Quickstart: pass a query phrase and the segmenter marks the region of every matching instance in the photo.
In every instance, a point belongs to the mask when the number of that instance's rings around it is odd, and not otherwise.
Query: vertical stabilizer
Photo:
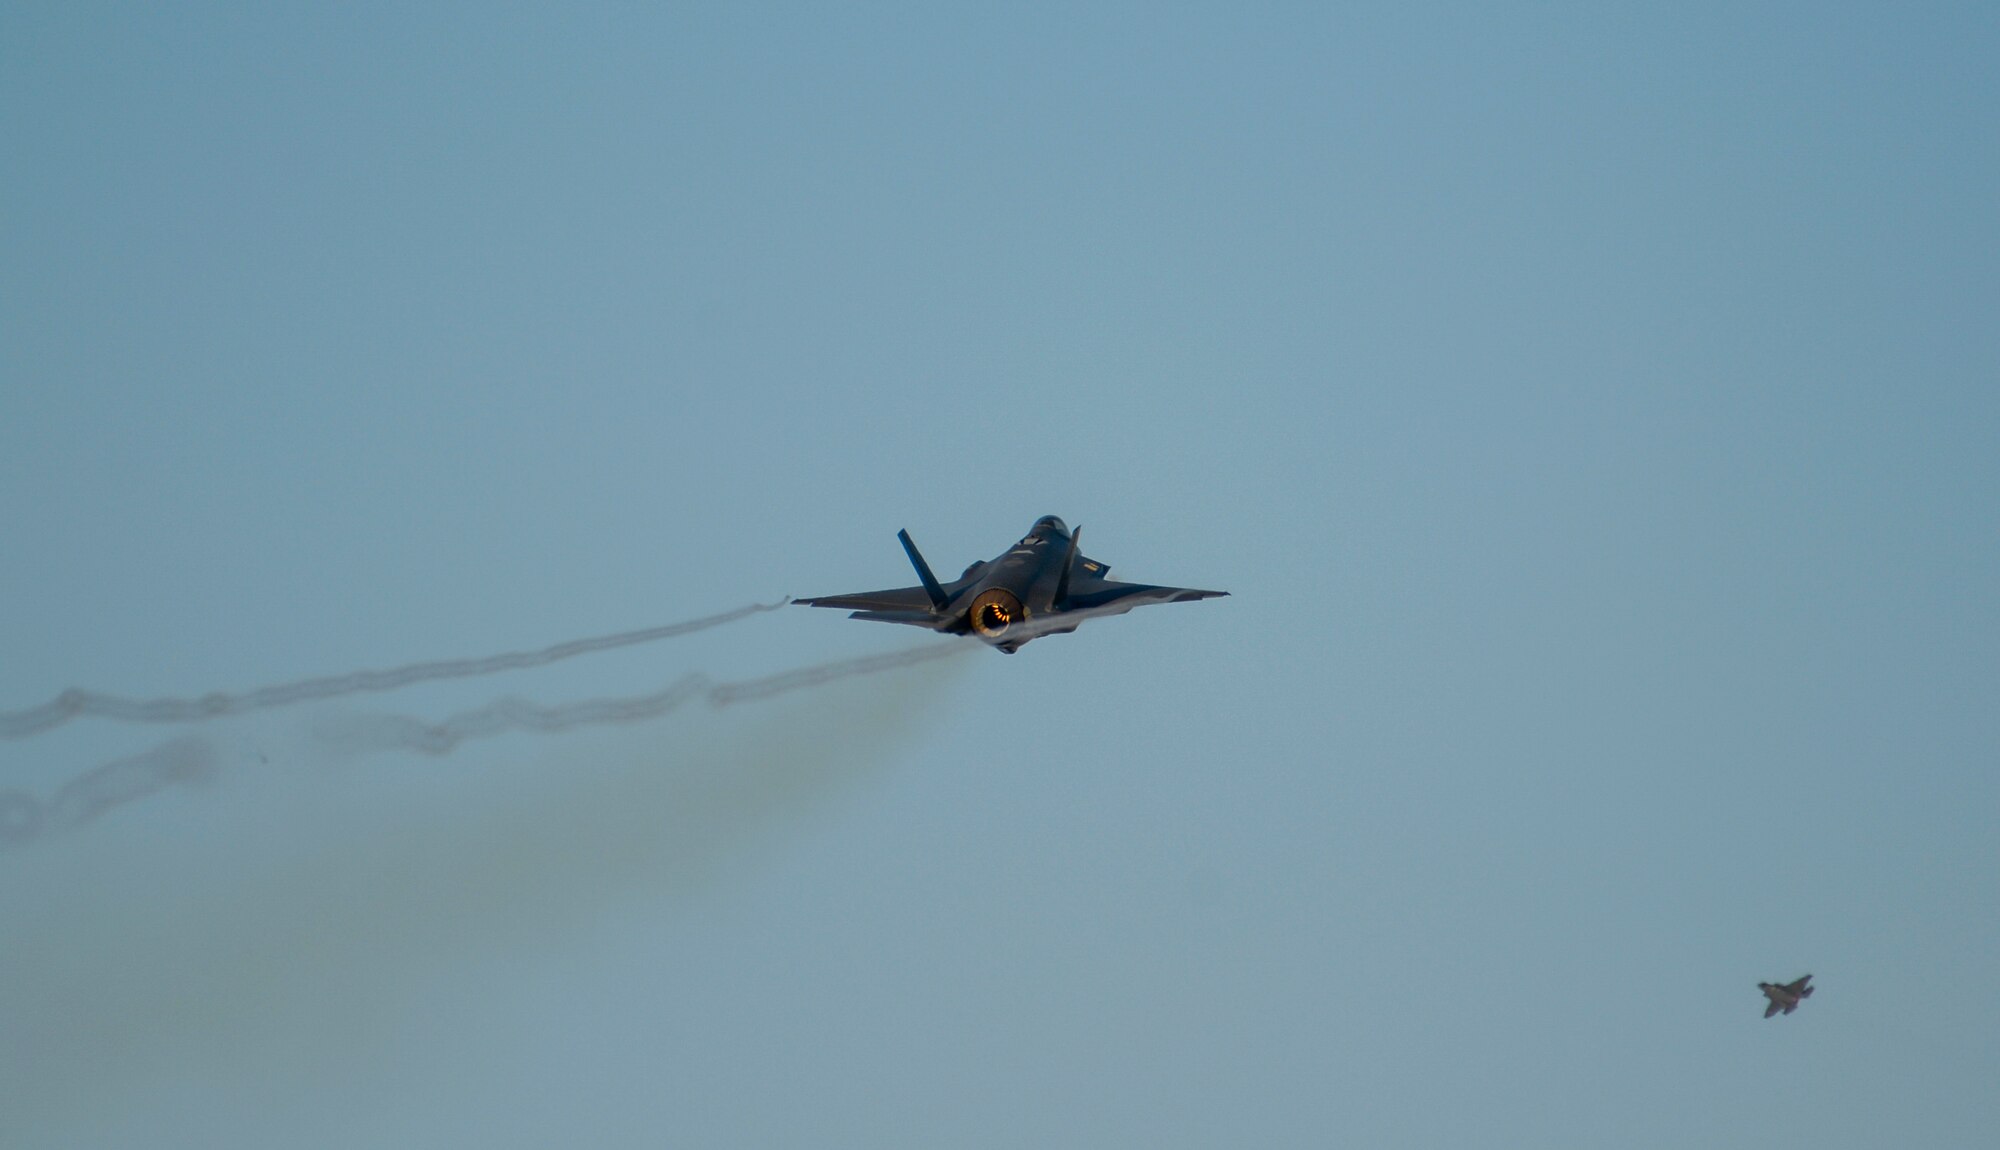
[[[899,530],[898,537],[919,577],[921,582],[935,609],[942,611],[946,607],[948,600],[942,588],[906,530]]]
[[[1060,608],[1068,597],[1071,575],[1080,553],[1080,539],[1081,525],[1077,526],[1071,534],[1064,558],[1053,598],[1053,605]]]

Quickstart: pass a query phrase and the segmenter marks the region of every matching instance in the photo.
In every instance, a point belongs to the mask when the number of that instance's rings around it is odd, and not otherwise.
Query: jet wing
[[[1084,612],[1092,616],[1121,614],[1142,605],[1188,601],[1229,595],[1227,592],[1121,582],[1099,579],[1080,582],[1073,588],[1058,613]]]
[[[1018,622],[1008,634],[1022,643],[1044,635],[1068,633],[1090,619],[1120,615],[1143,605],[1184,601],[1229,595],[1228,592],[1095,580],[1076,586],[1056,610]]]
[[[794,599],[797,604],[861,611],[880,611],[893,612],[920,611],[928,614],[932,609],[932,601],[926,589],[921,586],[908,587],[852,594]]]
[[[877,621],[911,623],[930,626],[938,620],[953,598],[967,586],[973,573],[981,565],[975,564],[961,580],[941,585],[920,553],[907,531],[898,531],[898,539],[922,582],[919,586],[843,595],[795,599],[796,604],[853,610],[857,617]],[[924,621],[910,616],[918,612],[927,617]]]
[[[1765,1019],[1769,1019],[1779,1012],[1780,1006],[1777,1000],[1773,999],[1769,1004],[1763,1016]]]

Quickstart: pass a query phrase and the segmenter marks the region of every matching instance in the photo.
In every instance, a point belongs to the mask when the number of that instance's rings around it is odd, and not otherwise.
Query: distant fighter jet
[[[1080,527],[1074,534],[1056,516],[1043,516],[1015,546],[990,562],[976,560],[955,582],[940,584],[905,530],[897,533],[922,585],[856,594],[797,599],[803,605],[851,609],[853,618],[919,626],[947,634],[971,634],[1009,654],[1035,637],[1072,631],[1088,618],[1121,614],[1138,606],[1223,596],[1225,592],[1118,582],[1105,579],[1109,567],[1079,552]]]
[[[1812,995],[1814,988],[1808,984],[1812,976],[1808,974],[1789,984],[1758,983],[1759,988],[1770,1001],[1763,1017],[1767,1019],[1780,1012],[1790,1014],[1796,1009],[1802,1000]]]

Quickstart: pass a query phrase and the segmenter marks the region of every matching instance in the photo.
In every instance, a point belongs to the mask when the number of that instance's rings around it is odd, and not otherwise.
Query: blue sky
[[[722,682],[908,647],[922,636],[798,608],[562,665],[173,729],[84,721],[0,745],[1,786],[45,798],[96,766],[192,735],[212,773],[0,853],[0,1134],[12,1145],[1976,1146],[1998,1125],[1999,698],[2000,307],[2000,20],[1985,6],[1863,7],[1172,9],[459,8],[14,5],[0,29],[0,710],[33,707],[66,687],[166,697],[547,645],[777,600],[905,583],[895,530],[907,527],[941,573],[999,552],[1041,514],[1063,515],[1124,578],[1230,589],[1231,599],[1145,610],[1002,656],[988,651],[717,710],[700,700],[649,723],[467,741],[447,756],[358,752],[338,736],[400,714],[431,723],[509,695],[548,704],[650,694],[696,671]],[[1813,972],[1824,991],[1795,1016],[1763,1023],[1754,983]]]

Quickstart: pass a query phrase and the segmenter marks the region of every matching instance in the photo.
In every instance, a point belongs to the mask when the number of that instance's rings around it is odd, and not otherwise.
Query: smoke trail
[[[935,660],[975,649],[971,644],[949,642],[900,651],[817,664],[759,678],[717,683],[699,673],[689,674],[661,691],[643,695],[546,705],[512,697],[429,724],[413,717],[392,715],[351,717],[324,724],[318,733],[321,741],[348,753],[406,750],[432,755],[447,755],[462,742],[517,731],[556,733],[586,726],[631,724],[659,718],[698,698],[717,708],[770,698],[793,691]],[[0,849],[24,843],[47,833],[73,829],[92,821],[106,811],[146,797],[176,784],[207,779],[215,773],[214,751],[201,739],[183,736],[141,754],[103,764],[63,785],[46,803],[22,791],[0,791]]]
[[[814,848],[786,831],[810,825],[901,761],[911,736],[937,718],[967,656],[852,677],[745,707],[684,703],[668,722],[579,728],[559,738],[476,741],[439,760],[376,755],[349,763],[310,736],[280,757],[273,730],[208,734],[224,776],[272,746],[271,768],[168,811],[173,791],[81,830],[0,857],[0,1146],[416,1145],[465,1141],[457,1111],[460,1087],[488,1080],[489,1057],[548,1021],[540,979],[577,964],[616,983],[633,958],[697,1002],[706,968],[681,950],[752,875],[813,862]],[[510,1141],[500,1124],[471,1135]]]
[[[828,662],[753,679],[716,683],[699,673],[689,674],[667,688],[647,695],[546,705],[512,697],[429,724],[404,715],[350,718],[321,730],[321,739],[345,751],[411,750],[434,755],[450,753],[461,741],[517,731],[552,733],[587,726],[641,722],[660,717],[699,697],[717,708],[758,700],[855,676],[873,674],[975,650],[973,645],[954,641],[877,655]]]
[[[720,614],[678,623],[562,643],[538,651],[505,653],[481,658],[425,662],[382,670],[362,671],[269,686],[234,695],[218,692],[191,699],[132,700],[71,687],[39,707],[0,713],[0,738],[16,739],[38,734],[85,715],[137,723],[190,722],[357,693],[382,692],[420,682],[471,677],[540,666],[581,655],[686,635],[726,624],[759,613],[777,610],[790,600],[772,604],[753,604]]]
[[[46,803],[20,791],[0,791],[0,847],[12,846],[50,832],[73,829],[89,823],[108,810],[142,798],[179,783],[200,781],[214,776],[215,754],[205,739],[184,737],[169,741],[140,754],[102,764],[61,786]]]

